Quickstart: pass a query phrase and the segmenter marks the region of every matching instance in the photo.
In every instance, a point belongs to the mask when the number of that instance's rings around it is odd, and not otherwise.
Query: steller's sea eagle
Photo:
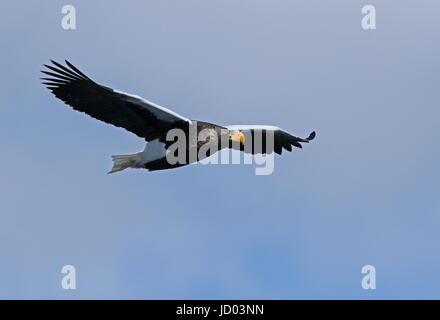
[[[113,156],[113,167],[109,173],[120,171],[127,168],[144,168],[150,171],[175,168],[199,161],[206,157],[223,148],[232,148],[253,154],[282,153],[283,148],[291,152],[293,146],[302,148],[301,143],[307,143],[316,137],[314,131],[305,139],[294,136],[276,126],[245,125],[223,126],[200,121],[191,120],[163,107],[135,95],[128,94],[99,84],[93,81],[72,64],[66,60],[66,66],[51,60],[53,65],[43,65],[49,70],[41,71],[50,77],[41,78],[49,90],[58,98],[74,109],[85,113],[97,119],[118,127],[122,127],[147,141],[145,149],[141,152],[129,155],[119,155]],[[176,140],[168,139],[167,135],[172,129],[181,130],[186,136],[183,161],[170,162],[168,156],[170,147]],[[217,147],[201,155],[197,151],[195,157],[191,157],[190,150],[199,151],[204,144]],[[261,142],[258,148],[256,138],[257,132]],[[190,135],[191,127],[195,130],[196,134]],[[272,140],[269,144],[266,139],[269,135]]]

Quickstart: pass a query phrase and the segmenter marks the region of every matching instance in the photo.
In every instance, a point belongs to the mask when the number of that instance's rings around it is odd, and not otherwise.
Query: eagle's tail
[[[112,169],[108,172],[108,174],[116,172],[123,170],[127,168],[143,168],[144,166],[141,155],[141,151],[140,153],[125,155],[112,155],[113,165]]]

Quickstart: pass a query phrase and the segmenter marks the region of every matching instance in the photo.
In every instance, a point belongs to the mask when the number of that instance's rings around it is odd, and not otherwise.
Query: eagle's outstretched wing
[[[85,113],[97,119],[116,126],[124,128],[140,137],[144,138],[148,141],[164,136],[169,128],[191,122],[192,121],[170,110],[148,101],[140,97],[112,89],[98,84],[92,80],[66,60],[67,67],[56,62],[51,60],[54,65],[43,65],[49,69],[41,72],[51,77],[40,78],[45,82],[41,82],[56,96],[74,109]]]
[[[307,143],[315,138],[316,134],[314,131],[305,139],[298,137],[292,135],[286,131],[274,126],[256,125],[230,125],[225,127],[232,131],[238,131],[244,134],[245,138],[252,138],[252,145],[248,145],[249,149],[246,148],[246,141],[244,145],[240,145],[240,150],[246,153],[258,154],[261,153],[270,153],[274,152],[278,154],[282,153],[283,148],[291,152],[292,150],[292,145],[298,148],[302,148],[301,143]],[[266,144],[266,138],[271,139],[273,135],[273,148]],[[234,149],[237,149],[237,146],[233,146]],[[259,142],[260,146],[257,146]]]

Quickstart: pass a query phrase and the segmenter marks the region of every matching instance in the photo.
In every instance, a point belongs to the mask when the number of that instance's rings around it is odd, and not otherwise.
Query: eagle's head
[[[229,141],[235,142],[239,142],[240,144],[244,144],[245,140],[245,136],[242,132],[234,130],[230,130],[228,131]]]

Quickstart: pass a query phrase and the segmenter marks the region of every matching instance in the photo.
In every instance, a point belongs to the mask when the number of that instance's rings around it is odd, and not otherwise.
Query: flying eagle
[[[274,152],[281,155],[283,148],[291,152],[292,146],[302,148],[301,143],[307,143],[315,138],[315,131],[305,139],[294,136],[276,126],[245,125],[221,126],[206,122],[191,120],[163,107],[135,95],[125,93],[99,84],[93,81],[77,68],[66,60],[66,66],[52,60],[52,65],[44,65],[48,70],[40,71],[50,77],[41,78],[45,86],[58,98],[74,109],[85,113],[97,119],[118,127],[121,127],[148,141],[145,148],[142,152],[128,155],[112,155],[113,167],[109,173],[117,172],[127,168],[144,168],[150,171],[175,168],[199,161],[213,154],[210,150],[203,156],[196,152],[196,157],[191,157],[189,150],[199,151],[204,144],[217,147],[214,152],[226,147],[235,149],[254,154],[261,153],[265,154]],[[184,161],[170,162],[168,156],[170,145],[176,141],[168,139],[167,135],[172,129],[181,130],[186,134]],[[198,133],[191,139],[191,127]],[[273,143],[267,143],[266,137],[271,135]],[[256,141],[257,132],[261,142],[258,148]],[[219,142],[227,141],[226,145]],[[245,147],[250,144],[250,148]]]

